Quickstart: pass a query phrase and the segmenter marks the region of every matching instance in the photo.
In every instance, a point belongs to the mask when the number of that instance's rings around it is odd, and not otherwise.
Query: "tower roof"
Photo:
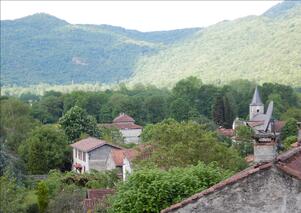
[[[249,104],[253,106],[259,105],[263,105],[263,103],[262,103],[258,89],[257,85],[256,87],[253,95],[252,102]]]
[[[118,123],[131,122],[135,122],[135,120],[131,117],[128,115],[124,113],[120,113],[120,115],[113,120],[113,123]]]

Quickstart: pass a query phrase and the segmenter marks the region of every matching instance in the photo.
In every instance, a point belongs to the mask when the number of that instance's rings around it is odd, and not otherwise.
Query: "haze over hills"
[[[40,83],[63,84],[70,84],[72,80],[76,83],[96,82],[111,83],[122,81],[133,83],[150,83],[159,86],[170,86],[182,78],[192,75],[199,77],[203,82],[219,84],[242,78],[261,82],[279,82],[301,87],[301,2],[289,1],[275,6],[260,16],[251,16],[232,21],[225,21],[203,29],[197,28],[152,32],[142,32],[106,25],[73,25],[55,17],[45,14],[38,14],[10,21],[1,21],[1,85],[19,85],[23,86]]]

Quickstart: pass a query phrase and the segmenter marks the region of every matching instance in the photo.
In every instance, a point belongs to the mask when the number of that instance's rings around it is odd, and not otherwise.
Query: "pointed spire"
[[[256,87],[253,95],[252,101],[250,105],[254,106],[259,105],[263,105],[263,103],[262,103],[258,89],[257,85]]]

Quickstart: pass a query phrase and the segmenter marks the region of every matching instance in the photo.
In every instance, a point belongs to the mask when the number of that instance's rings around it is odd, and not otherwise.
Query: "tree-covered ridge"
[[[244,79],[253,80],[259,83],[268,82],[279,82],[297,86],[301,86],[301,39],[301,4],[296,4],[292,7],[287,9],[283,13],[278,12],[276,16],[270,17],[266,15],[258,16],[251,16],[231,21],[224,21],[204,29],[192,38],[176,44],[169,48],[160,51],[155,55],[145,56],[139,59],[136,65],[135,72],[132,82],[140,82],[151,83],[162,86],[171,86],[180,79],[187,77],[191,75],[201,78],[205,83],[224,84],[236,79]]]
[[[10,21],[6,20],[1,22],[1,63],[2,85],[26,85],[37,84],[42,82],[56,84],[76,83],[93,82],[100,82],[104,83],[115,82],[129,78],[134,70],[134,65],[138,57],[154,53],[163,48],[165,48],[172,43],[180,41],[199,30],[199,28],[186,29],[156,32],[149,32],[145,33],[107,25],[73,25],[66,22],[55,17],[42,13]]]
[[[57,18],[46,14],[38,14],[11,21],[1,21],[1,85],[30,85],[44,83],[54,84],[89,83],[114,83],[127,80],[131,83],[151,83],[160,86],[172,86],[179,80],[192,75],[201,78],[205,83],[224,84],[236,79],[244,79],[253,80],[258,83],[271,82],[279,82],[296,86],[301,86],[301,67],[300,62],[301,52],[301,3],[297,1],[286,1],[275,6],[260,16],[251,16],[231,21],[224,21],[203,29],[197,28],[152,32],[141,32],[108,25],[73,25]]]

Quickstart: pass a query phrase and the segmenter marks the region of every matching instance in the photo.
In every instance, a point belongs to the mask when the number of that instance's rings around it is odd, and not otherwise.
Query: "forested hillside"
[[[118,83],[122,81],[133,84],[137,83],[154,84],[158,86],[172,86],[179,80],[189,76],[195,76],[201,79],[205,83],[224,84],[237,79],[245,79],[252,80],[258,83],[271,82],[279,82],[295,86],[301,86],[301,1],[286,1],[275,6],[260,16],[251,16],[231,21],[224,21],[206,28],[198,28],[153,32],[142,32],[106,25],[73,25],[57,18],[46,14],[38,14],[11,21],[1,21],[1,85],[7,86],[12,85],[25,86],[43,83],[55,84],[86,83]]]
[[[175,42],[180,41],[199,30],[198,28],[145,33],[133,30],[127,30],[123,28],[106,25],[73,25],[57,18],[46,14],[37,14],[12,21],[1,21],[1,57],[2,85],[28,85],[41,83],[64,84],[74,82],[74,83],[97,82],[105,83],[114,82],[129,78],[134,70],[133,66],[136,62],[138,57],[145,55],[153,54],[161,49],[166,47]]]
[[[251,16],[232,21],[225,21],[209,27],[196,34],[192,39],[188,39],[169,48],[161,51],[155,55],[142,57],[136,65],[133,81],[135,83],[139,82],[154,83],[159,86],[165,85],[169,86],[173,85],[176,81],[191,75],[201,78],[204,82],[217,84],[229,82],[236,79],[244,79],[253,80],[259,83],[268,82],[280,82],[296,86],[301,84],[301,2],[285,2],[267,11],[261,16]]]

